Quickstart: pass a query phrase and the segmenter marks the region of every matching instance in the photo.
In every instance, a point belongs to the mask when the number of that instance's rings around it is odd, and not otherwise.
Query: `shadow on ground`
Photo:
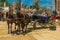
[[[26,32],[23,31],[22,33],[22,30],[18,31],[17,30],[12,32],[12,34],[20,35],[21,34],[25,35],[31,32],[33,31],[31,30],[38,30],[45,29],[49,28],[50,30],[55,31],[56,29],[56,27],[36,27],[35,29],[33,28],[28,28]]]

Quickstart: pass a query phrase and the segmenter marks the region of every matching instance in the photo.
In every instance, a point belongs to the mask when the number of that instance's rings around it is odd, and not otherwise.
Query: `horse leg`
[[[23,25],[21,24],[22,32],[23,30]]]
[[[20,24],[18,24],[18,29],[17,29],[20,34]]]
[[[12,32],[12,22],[10,28],[11,30],[11,34]]]
[[[24,28],[25,24],[23,23],[21,23],[22,32],[24,32]]]
[[[28,23],[24,25],[26,26],[25,31],[26,33],[27,31],[27,27]]]
[[[7,23],[8,25],[8,35],[10,33],[9,28],[9,23]]]
[[[14,28],[16,32],[16,27],[17,23],[15,23],[15,28]]]

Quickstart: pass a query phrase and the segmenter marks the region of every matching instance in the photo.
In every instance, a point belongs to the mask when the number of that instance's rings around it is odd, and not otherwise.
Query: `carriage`
[[[31,17],[32,21],[34,21],[33,26],[34,29],[36,29],[37,25],[36,25],[38,21],[39,25],[44,28],[44,27],[49,27],[49,28],[52,28],[51,26],[53,25],[53,28],[56,29],[56,25],[55,25],[55,22],[54,19],[56,19],[54,18],[54,15],[46,16],[46,17],[45,16],[41,16],[41,14],[38,14],[39,13],[32,15],[32,17]],[[49,25],[47,26],[47,25]],[[55,27],[55,28],[54,28]]]

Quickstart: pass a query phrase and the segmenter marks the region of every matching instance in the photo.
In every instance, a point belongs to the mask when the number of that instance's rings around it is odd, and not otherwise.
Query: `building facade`
[[[56,9],[58,14],[60,14],[60,0],[56,0]]]

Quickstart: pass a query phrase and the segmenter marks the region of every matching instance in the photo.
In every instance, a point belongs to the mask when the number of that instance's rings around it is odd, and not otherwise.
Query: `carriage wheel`
[[[55,25],[51,25],[50,28],[50,30],[56,30],[56,26]]]
[[[42,23],[40,24],[42,28],[43,28],[47,25]]]

